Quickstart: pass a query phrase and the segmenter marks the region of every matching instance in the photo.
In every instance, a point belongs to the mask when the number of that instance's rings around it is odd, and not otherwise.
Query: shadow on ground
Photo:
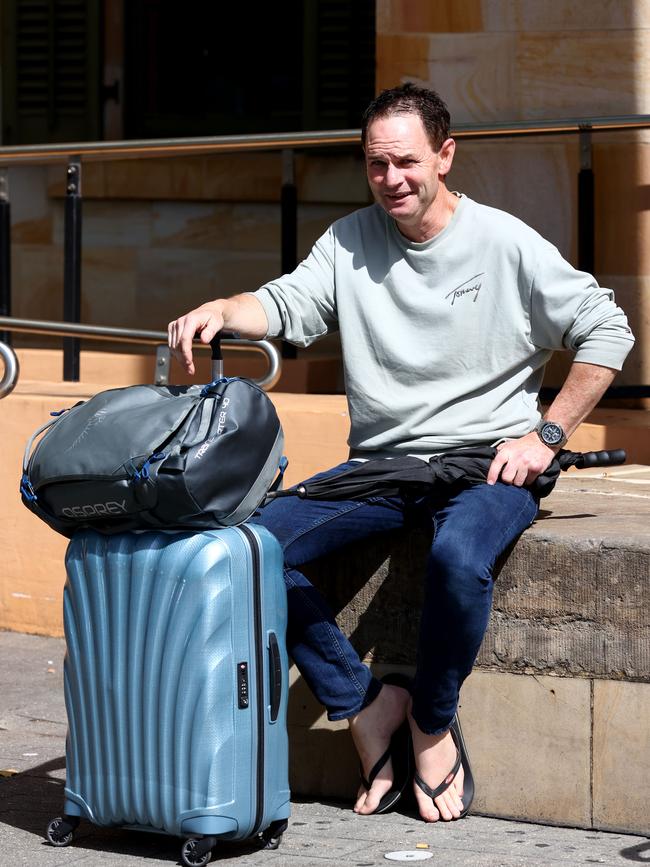
[[[620,856],[633,862],[650,864],[650,840],[646,841],[646,842],[620,850]]]
[[[52,819],[61,815],[64,798],[64,781],[58,773],[65,770],[65,758],[62,756],[11,777],[0,779],[0,822],[41,838],[43,846],[50,847],[45,838],[45,830]],[[181,839],[164,834],[100,827],[83,820],[77,829],[71,848],[92,852],[109,851],[114,855],[164,860],[176,864],[180,863]],[[242,857],[260,849],[256,841],[219,843],[219,857]]]

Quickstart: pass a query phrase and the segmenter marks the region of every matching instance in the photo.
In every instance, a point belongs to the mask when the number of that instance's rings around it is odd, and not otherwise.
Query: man
[[[278,536],[284,550],[289,603],[288,650],[331,719],[347,719],[366,779],[354,808],[360,814],[382,811],[393,798],[393,764],[385,758],[393,737],[408,715],[416,763],[415,797],[425,821],[450,820],[463,815],[463,767],[457,768],[457,746],[450,730],[462,682],[470,672],[487,625],[492,597],[492,569],[497,558],[536,517],[538,503],[526,486],[548,467],[556,452],[597,403],[634,344],[624,314],[591,276],[574,270],[546,240],[512,216],[478,204],[446,187],[455,152],[446,106],[434,92],[408,84],[379,94],[364,114],[362,132],[368,181],[377,203],[333,223],[294,272],[269,283],[256,292],[210,302],[169,324],[169,346],[193,374],[191,342],[196,333],[207,343],[222,327],[253,339],[280,335],[304,347],[336,328],[340,331],[351,424],[351,460],[412,455],[423,458],[471,445],[498,445],[486,484],[456,488],[446,497],[424,498],[407,508],[401,498],[374,498],[372,502],[321,502],[288,498],[274,501],[256,518]],[[435,529],[429,560],[415,678],[411,691],[374,679],[338,628],[325,603],[298,568],[330,550],[411,521],[415,512]],[[542,420],[536,401],[546,361],[559,348],[577,353],[563,388]]]

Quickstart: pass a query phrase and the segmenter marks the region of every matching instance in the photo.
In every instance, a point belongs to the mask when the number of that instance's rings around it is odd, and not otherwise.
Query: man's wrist
[[[535,432],[543,444],[554,450],[558,449],[565,445],[568,439],[562,425],[558,422],[548,419],[542,419],[535,428]]]

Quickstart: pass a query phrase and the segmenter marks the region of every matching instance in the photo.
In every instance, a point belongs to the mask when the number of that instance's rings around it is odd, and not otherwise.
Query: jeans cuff
[[[377,697],[382,687],[382,683],[378,679],[373,676],[370,680],[365,695],[355,708],[348,710],[331,712],[327,710],[327,716],[329,721],[337,721],[351,718],[359,713],[372,703]]]
[[[455,714],[452,715],[446,724],[440,724],[438,720],[432,724],[428,722],[424,723],[418,716],[417,709],[414,703],[412,712],[412,716],[416,724],[422,733],[426,735],[439,735],[444,733],[450,729]]]

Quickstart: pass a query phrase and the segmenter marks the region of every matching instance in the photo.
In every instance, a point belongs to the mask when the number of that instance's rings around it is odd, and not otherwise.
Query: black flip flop
[[[406,719],[399,728],[393,734],[388,748],[375,764],[366,778],[360,764],[360,776],[363,787],[369,791],[378,774],[391,758],[393,773],[393,784],[391,788],[381,799],[377,807],[370,815],[386,813],[396,805],[406,788],[411,777],[411,761],[412,749],[410,729]],[[399,686],[411,692],[412,679],[398,673],[391,673],[382,678],[383,683]]]
[[[414,775],[414,781],[419,788],[433,800],[447,790],[453,782],[461,766],[464,772],[463,795],[462,799],[463,805],[463,810],[458,818],[464,818],[469,811],[475,794],[475,786],[465,742],[463,737],[458,715],[455,715],[450,727],[450,731],[457,751],[457,756],[454,765],[443,781],[435,789],[431,789],[428,785],[416,771]]]

